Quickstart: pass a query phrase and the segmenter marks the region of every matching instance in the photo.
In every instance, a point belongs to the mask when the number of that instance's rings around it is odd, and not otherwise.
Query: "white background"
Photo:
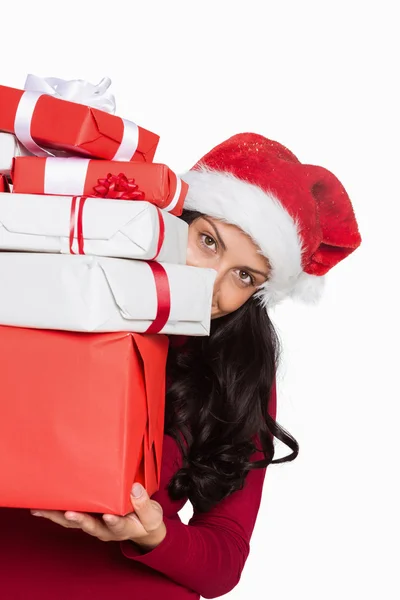
[[[26,73],[98,82],[105,74],[112,78],[118,113],[161,135],[157,160],[182,173],[214,145],[238,131],[257,131],[288,146],[302,162],[324,165],[338,176],[351,196],[364,240],[361,248],[332,272],[324,299],[317,309],[286,303],[273,315],[285,349],[280,373],[278,421],[300,441],[300,456],[293,463],[269,467],[262,504],[252,543],[252,550],[238,588],[226,596],[232,599],[310,600],[400,598],[400,586],[395,571],[399,565],[399,380],[399,220],[399,62],[400,50],[396,2],[359,0],[177,1],[130,0],[49,2],[33,1],[3,3],[1,33],[1,84],[23,88]],[[277,445],[278,457],[288,450]]]

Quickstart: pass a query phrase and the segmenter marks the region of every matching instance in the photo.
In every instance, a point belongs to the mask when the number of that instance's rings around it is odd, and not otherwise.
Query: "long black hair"
[[[247,474],[252,469],[265,467],[272,463],[280,463],[294,460],[298,454],[299,448],[297,441],[268,414],[268,404],[280,356],[280,346],[278,337],[266,310],[260,306],[256,299],[251,298],[235,312],[212,321],[209,337],[190,337],[183,347],[171,347],[168,355],[167,372],[170,383],[166,396],[165,432],[173,437],[179,445],[183,458],[183,465],[169,483],[168,491],[171,498],[177,500],[188,497],[197,511],[206,512],[225,497],[242,488]],[[288,446],[293,451],[290,455],[274,460],[274,436]],[[202,215],[197,212],[184,210],[182,218],[189,224]],[[256,450],[261,451],[265,457],[258,461],[251,461],[250,457]]]

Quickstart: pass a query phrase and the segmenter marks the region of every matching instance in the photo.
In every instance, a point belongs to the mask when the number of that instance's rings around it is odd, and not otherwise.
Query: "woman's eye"
[[[249,285],[254,285],[254,279],[250,274],[245,271],[241,270],[239,270],[238,274],[239,278],[244,284]]]
[[[210,248],[211,248],[214,246],[216,246],[216,242],[211,236],[204,234],[202,236],[202,241],[204,245]]]

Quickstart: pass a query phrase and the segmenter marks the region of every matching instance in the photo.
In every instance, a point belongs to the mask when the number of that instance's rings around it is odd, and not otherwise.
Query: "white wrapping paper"
[[[11,170],[13,158],[17,156],[31,156],[31,153],[26,150],[23,145],[19,143],[15,136],[11,134],[3,132],[0,132],[0,174],[9,175]]]
[[[156,256],[159,242],[160,228],[158,208],[146,201],[134,201],[87,198],[82,212],[83,248],[84,254],[137,259],[141,260],[152,259]],[[53,196],[0,193],[0,249],[39,252],[62,253],[79,253],[77,220],[80,199],[76,205],[72,247],[70,237],[72,197],[63,196]],[[164,240],[156,261],[185,264],[187,244],[188,226],[185,222],[165,211],[160,211],[165,229]]]
[[[47,254],[0,252],[0,281],[1,289],[0,312],[0,324],[32,328],[93,332],[107,332],[120,331],[145,332],[155,319],[160,303],[152,270],[147,262],[112,258]],[[170,312],[168,322],[159,333],[203,336],[209,333],[213,286],[216,274],[215,270],[163,263],[163,267],[168,277],[170,292]]]

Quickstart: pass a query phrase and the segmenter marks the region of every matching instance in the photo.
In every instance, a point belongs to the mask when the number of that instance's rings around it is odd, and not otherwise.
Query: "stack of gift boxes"
[[[131,510],[129,498],[132,481],[140,481],[151,494],[159,488],[164,421],[165,369],[169,334],[208,335],[214,271],[185,266],[188,226],[179,216],[189,187],[168,166],[153,163],[159,136],[113,114],[113,99],[103,82],[98,86],[78,81],[28,79],[24,91],[0,85],[0,457],[1,463],[0,506],[103,512],[125,514]]]

